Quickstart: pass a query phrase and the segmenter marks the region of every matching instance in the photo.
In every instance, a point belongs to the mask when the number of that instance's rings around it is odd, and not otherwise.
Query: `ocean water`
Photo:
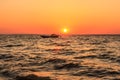
[[[59,38],[41,38],[40,35],[0,35],[0,80],[25,80],[23,79],[18,79],[18,77],[22,77],[33,74],[39,77],[47,77],[50,79],[42,79],[45,80],[95,80],[120,80],[120,35],[76,35],[66,36]],[[28,79],[31,80],[43,80],[41,79]]]

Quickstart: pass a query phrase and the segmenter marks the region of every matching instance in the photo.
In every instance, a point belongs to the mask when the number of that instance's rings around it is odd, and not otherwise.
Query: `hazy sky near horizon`
[[[61,29],[65,27],[69,29],[69,33],[72,34],[112,34],[112,33],[116,34],[120,34],[120,0],[0,0],[0,33],[7,34],[11,33],[15,34],[17,33],[22,34],[20,33],[27,34],[34,34],[39,33],[37,34],[50,33],[61,33]]]

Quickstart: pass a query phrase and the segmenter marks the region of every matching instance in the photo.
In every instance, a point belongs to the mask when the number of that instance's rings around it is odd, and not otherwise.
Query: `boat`
[[[60,36],[56,34],[53,34],[49,35],[41,35],[42,38],[59,38]]]

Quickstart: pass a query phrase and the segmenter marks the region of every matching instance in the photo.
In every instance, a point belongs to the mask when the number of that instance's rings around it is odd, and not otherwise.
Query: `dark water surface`
[[[82,36],[78,35],[63,37],[65,38],[41,38],[40,35],[0,35],[0,80],[26,80],[24,79],[17,79],[32,74],[37,76],[35,77],[48,77],[45,79],[46,78],[43,79],[32,77],[33,78],[28,80],[31,80],[81,80],[120,80],[120,35],[104,35],[94,36],[96,35]]]

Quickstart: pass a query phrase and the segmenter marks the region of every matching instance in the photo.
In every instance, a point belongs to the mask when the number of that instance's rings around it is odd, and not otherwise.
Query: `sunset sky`
[[[65,28],[69,29],[69,34],[114,34],[120,34],[120,0],[0,0],[0,34],[14,34],[18,33],[19,34],[45,34],[58,33],[56,34],[62,33],[61,29]]]

